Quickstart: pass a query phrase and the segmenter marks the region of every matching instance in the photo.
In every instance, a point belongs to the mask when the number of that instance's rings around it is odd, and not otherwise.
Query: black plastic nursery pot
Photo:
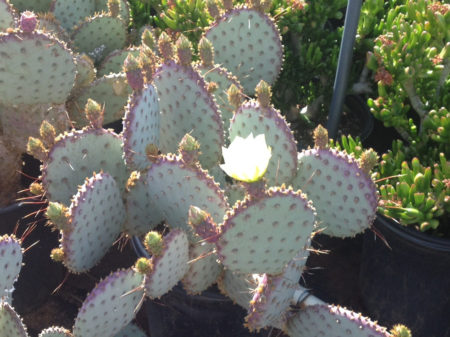
[[[389,246],[372,231],[366,231],[364,238],[360,276],[360,285],[363,303],[372,319],[377,319],[382,325],[389,326],[398,323],[406,324],[411,329],[413,337],[450,337],[450,239],[437,238],[403,226],[378,214],[373,230],[382,235]]]

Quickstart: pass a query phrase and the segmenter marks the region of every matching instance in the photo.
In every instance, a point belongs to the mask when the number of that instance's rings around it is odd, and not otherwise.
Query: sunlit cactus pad
[[[326,229],[322,233],[332,236],[345,237],[353,236],[363,231],[370,226],[375,218],[377,203],[377,195],[376,188],[370,177],[361,170],[356,160],[351,156],[332,149],[309,149],[300,153],[298,157],[298,172],[292,186],[303,190],[312,201],[317,211],[319,227]]]
[[[189,260],[190,262],[188,271],[185,274],[182,280],[183,286],[187,293],[192,294],[198,294],[205,290],[210,286],[216,282],[223,268],[217,261],[217,255],[213,253],[214,245],[206,242],[190,244],[189,251]]]
[[[97,62],[99,62],[105,57],[113,51],[117,49],[121,49],[126,45],[127,35],[127,29],[124,21],[119,18],[110,16],[105,14],[101,14],[96,16],[88,18],[74,29],[72,35],[74,49],[79,52],[83,52],[87,54]]]
[[[73,337],[73,336],[70,331],[64,328],[60,327],[51,327],[41,331],[41,333],[37,336],[40,337]]]
[[[2,103],[6,105],[23,104],[58,103],[64,103],[74,84],[75,76],[75,63],[71,51],[65,45],[54,38],[41,32],[34,32],[28,33],[14,32],[0,35],[0,95]]]
[[[139,287],[143,284],[143,275],[131,269],[117,271],[111,274],[104,279],[100,281],[87,297],[83,303],[74,323],[73,332],[74,337],[96,337],[113,336],[130,323],[138,310],[144,294],[143,287]]]
[[[136,325],[132,323],[129,324],[115,335],[113,336],[116,337],[147,337],[147,336],[144,331],[143,331]]]
[[[72,100],[68,102],[67,106],[71,119],[76,127],[82,127],[88,124],[88,122],[83,111],[86,103],[89,98],[93,99],[104,107],[104,125],[122,119],[124,115],[124,108],[127,103],[128,96],[131,94],[131,88],[128,84],[124,73],[119,73],[117,74],[111,74],[101,77],[94,81]]]
[[[130,16],[130,10],[129,5],[127,0],[120,0],[120,11],[119,15],[121,19],[128,23]],[[103,12],[108,12],[108,5],[107,7],[108,0],[95,0],[96,6],[96,11],[98,12],[105,11]]]
[[[187,224],[188,220],[188,210],[192,204],[208,212],[216,222],[221,222],[229,205],[223,192],[209,175],[198,167],[191,167],[186,165],[180,158],[172,156],[163,156],[155,163],[150,168],[147,174],[147,178],[150,198],[153,204],[156,204],[164,216],[169,226],[173,228],[180,228],[191,231]]]
[[[135,47],[131,47],[131,48],[115,50],[108,55],[102,62],[98,68],[98,73],[97,73],[99,77],[113,73],[118,73],[123,71],[123,64],[126,58],[130,54],[138,58],[140,50]]]
[[[81,89],[88,86],[96,79],[96,70],[93,62],[91,58],[83,53],[75,55],[77,73],[74,87],[71,94],[72,96],[78,94]]]
[[[160,101],[161,119],[160,146],[162,151],[174,153],[177,149],[179,143],[185,134],[190,133],[201,145],[200,161],[204,167],[208,168],[219,162],[223,143],[223,129],[221,117],[212,95],[207,92],[205,83],[199,74],[190,68],[183,67],[171,61],[160,66],[157,70],[154,77],[154,83],[158,91]]]
[[[225,269],[221,275],[217,282],[218,287],[222,294],[229,297],[236,304],[247,310],[254,295],[254,292],[257,287],[259,280],[261,276],[257,274],[245,274],[235,273],[227,269]]]
[[[14,27],[15,19],[15,15],[12,7],[8,1],[9,0],[0,0],[0,32],[5,30],[10,27]]]
[[[390,335],[386,330],[362,315],[338,306],[322,304],[309,306],[295,313],[288,320],[284,329],[290,337],[319,337],[323,336],[332,337],[348,336],[357,337],[389,337]]]
[[[215,53],[215,62],[222,65],[236,76],[244,88],[247,94],[253,94],[257,84],[261,79],[270,84],[274,83],[280,71],[283,60],[283,51],[280,34],[274,22],[266,15],[255,10],[243,7],[228,11],[207,30],[205,34],[206,38],[213,44]]]
[[[51,5],[51,11],[55,17],[67,31],[73,30],[71,29],[86,17],[88,17],[94,14],[96,10],[95,5],[95,0],[54,0]]]
[[[222,234],[216,244],[218,255],[225,267],[233,271],[249,274],[254,273],[261,273],[276,274],[282,272],[285,266],[301,249],[305,249],[315,225],[315,217],[314,210],[310,203],[300,191],[295,192],[289,189],[279,188],[271,188],[265,192],[264,196],[252,199],[246,199],[234,207],[232,211],[227,214],[221,227]]]
[[[107,173],[99,173],[88,179],[79,189],[78,193],[74,196],[73,201],[69,209],[71,214],[69,228],[62,231],[61,245],[64,252],[64,265],[71,271],[75,273],[83,272],[88,270],[98,263],[119,236],[125,219],[125,210],[119,189],[113,178]]]
[[[145,170],[150,164],[146,155],[146,149],[147,145],[152,144],[158,146],[160,135],[160,112],[157,91],[153,85],[147,83],[141,91],[133,93],[129,98],[123,122],[123,140],[124,144],[123,148],[125,160],[128,167],[139,170]]]
[[[9,0],[10,3],[17,9],[21,12],[27,10],[33,11],[36,12],[45,12],[49,11],[52,0]]]
[[[56,201],[68,205],[72,197],[77,191],[77,186],[83,184],[86,178],[91,177],[94,171],[99,172],[102,170],[109,173],[116,181],[121,191],[125,190],[125,184],[128,177],[127,170],[122,157],[122,142],[120,137],[112,131],[100,129],[93,129],[90,128],[79,131],[73,131],[62,136],[56,142],[54,146],[50,149],[47,162],[43,163],[42,180],[46,193],[47,198],[51,201]]]
[[[163,250],[160,255],[152,257],[152,271],[145,277],[145,292],[148,297],[153,299],[158,298],[170,291],[182,278],[188,269],[188,260],[189,256],[188,247],[188,239],[186,233],[178,228],[168,233],[163,239]]]
[[[9,303],[1,299],[0,300],[0,326],[1,328],[0,333],[0,337],[28,337],[27,330],[18,314],[15,312],[14,308],[11,307]]]
[[[13,288],[14,283],[18,277],[21,269],[23,255],[20,241],[13,236],[5,235],[0,237],[0,298]]]
[[[230,125],[230,139],[232,142],[237,135],[245,139],[251,133],[255,136],[260,134],[264,134],[267,145],[271,148],[271,156],[265,177],[269,186],[278,186],[284,183],[289,183],[296,174],[297,166],[297,146],[292,132],[286,121],[277,110],[270,106],[266,108],[262,108],[257,102],[252,100],[243,104],[235,113]]]
[[[50,12],[39,12],[36,13],[38,20],[36,29],[41,30],[54,35],[59,39],[66,42],[70,40],[69,33],[64,29]]]

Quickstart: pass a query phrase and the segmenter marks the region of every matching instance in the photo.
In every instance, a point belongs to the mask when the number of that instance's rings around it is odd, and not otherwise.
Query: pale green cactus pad
[[[73,336],[70,331],[64,328],[60,327],[51,327],[42,331],[38,336],[39,337],[73,337]]]
[[[13,9],[11,5],[8,1],[9,0],[0,0],[0,32],[5,30],[10,27],[14,27],[15,25],[15,14]]]
[[[268,186],[278,186],[284,183],[288,184],[292,180],[296,173],[297,169],[297,146],[292,132],[284,117],[282,117],[279,111],[270,106],[266,108],[262,108],[257,102],[252,100],[243,104],[234,115],[230,125],[230,142],[237,136],[244,138],[248,137],[251,133],[255,136],[260,134],[264,134],[267,145],[271,148],[271,156],[265,176]]]
[[[209,175],[198,167],[191,167],[186,165],[180,158],[173,156],[162,156],[158,161],[151,166],[147,174],[148,185],[149,187],[148,191],[151,202],[156,205],[164,216],[168,225],[174,228],[181,228],[189,232],[188,221],[188,210],[192,204],[204,210],[210,214],[215,222],[221,222],[228,208],[228,204],[223,192]]]
[[[71,96],[73,96],[79,93],[79,91],[88,86],[95,80],[96,76],[96,70],[93,62],[91,58],[85,54],[78,54],[75,56],[77,73],[74,87],[72,91]]]
[[[189,251],[189,260],[190,262],[188,271],[185,274],[182,280],[183,287],[188,294],[198,294],[205,290],[210,286],[216,282],[223,268],[217,261],[217,255],[213,253],[214,245],[206,242],[190,244]]]
[[[74,323],[73,332],[74,337],[98,337],[113,336],[130,323],[138,310],[144,296],[143,281],[143,276],[131,269],[117,271],[111,274],[104,279],[100,281],[87,297],[83,303]]]
[[[302,190],[314,204],[320,228],[325,228],[323,233],[331,236],[344,237],[354,236],[369,227],[375,219],[377,206],[377,190],[371,178],[361,170],[356,160],[351,156],[333,149],[311,149],[300,152],[298,158],[298,174],[292,183],[294,187]]]
[[[126,22],[128,25],[128,23],[130,19],[130,11],[128,1],[124,0],[120,0],[120,18]],[[107,4],[108,0],[95,0],[96,6],[96,11],[98,12],[105,11],[103,12],[108,12],[108,8]]]
[[[68,32],[64,29],[51,13],[47,12],[40,12],[36,14],[38,19],[37,25],[36,29],[46,31],[44,32],[49,32],[55,36],[62,41],[68,42],[70,39]]]
[[[126,219],[124,231],[128,234],[137,236],[142,235],[153,229],[164,220],[164,217],[154,203],[152,205],[152,200],[149,196],[149,192],[150,188],[146,181],[146,174],[142,174],[138,172],[133,172],[127,184],[125,195]]]
[[[228,136],[230,121],[233,116],[234,108],[230,103],[228,99],[227,92],[228,88],[233,84],[239,89],[237,90],[243,91],[242,87],[236,77],[232,75],[229,71],[224,68],[217,65],[213,66],[212,68],[199,65],[196,69],[204,78],[206,82],[217,84],[217,89],[213,93],[214,96],[220,110],[223,123],[224,134],[224,138],[227,142]]]
[[[260,275],[256,274],[242,274],[233,272],[227,269],[225,269],[220,277],[217,282],[218,287],[222,294],[229,297],[236,304],[247,310],[249,308],[250,302],[254,295],[254,292],[259,282]]]
[[[15,311],[6,301],[0,299],[0,337],[28,337],[27,330],[18,314]]]
[[[301,249],[305,249],[309,242],[311,234],[315,227],[315,212],[311,204],[300,191],[295,192],[291,189],[277,188],[271,188],[262,195],[251,199],[246,198],[243,202],[236,204],[232,211],[228,212],[221,227],[221,235],[216,244],[219,258],[225,267],[233,271],[246,274],[257,273],[277,274],[283,271],[285,266]]]
[[[277,78],[280,71],[283,60],[283,49],[281,43],[281,36],[274,22],[266,15],[255,10],[243,7],[228,11],[208,28],[204,36],[213,44],[215,53],[215,62],[222,65],[236,76],[244,88],[247,94],[252,95],[257,84],[261,79],[272,85]]]
[[[147,337],[147,336],[144,331],[143,331],[136,325],[132,323],[130,324],[129,324],[113,337]]]
[[[302,249],[288,264],[280,275],[269,275],[265,274],[260,279],[254,295],[251,301],[249,309],[249,314],[245,317],[246,325],[250,331],[257,331],[266,327],[273,326],[280,327],[287,311],[289,310],[293,296],[298,286],[299,281],[309,255],[309,250]]]
[[[308,306],[294,313],[287,321],[284,330],[290,337],[318,337],[322,336],[333,337],[345,336],[360,337],[389,337],[390,335],[385,328],[379,326],[362,315],[338,306],[328,305],[319,305]]]
[[[208,168],[218,163],[221,156],[221,147],[223,143],[223,127],[220,113],[212,95],[207,92],[206,85],[200,75],[191,68],[181,66],[170,60],[157,69],[154,78],[154,83],[158,91],[158,95],[160,100],[161,118],[160,144],[161,150],[165,153],[174,153],[177,149],[179,142],[189,132],[201,145],[201,153],[199,160],[203,167]]]
[[[188,269],[188,260],[189,256],[188,247],[189,245],[187,235],[183,230],[177,229],[170,231],[163,239],[163,250],[160,255],[152,257],[152,270],[145,278],[145,293],[150,299],[159,298],[168,292],[181,280]]]
[[[158,146],[160,135],[160,112],[157,92],[154,86],[150,84],[146,84],[142,90],[131,94],[129,98],[128,103],[125,109],[125,116],[123,122],[123,148],[125,161],[128,167],[137,170],[145,170],[150,164],[146,154],[146,149],[147,145],[152,144]]]
[[[86,178],[91,177],[94,171],[99,172],[102,170],[109,173],[115,179],[120,190],[124,191],[128,175],[126,167],[122,157],[122,142],[120,137],[112,131],[100,129],[92,129],[91,128],[78,131],[73,131],[62,136],[57,140],[54,146],[50,149],[47,162],[43,163],[42,178],[42,182],[46,193],[46,197],[51,201],[57,201],[69,206],[72,197],[77,191],[77,186],[83,184]]]
[[[106,75],[94,81],[79,94],[67,103],[67,108],[72,121],[77,128],[83,127],[89,123],[84,113],[84,109],[88,99],[90,98],[94,100],[104,107],[104,120],[103,124],[107,124],[122,119],[124,115],[124,108],[127,103],[128,96],[131,94],[132,90],[128,84],[124,73],[117,74]]]
[[[10,3],[17,9],[21,12],[27,10],[37,12],[45,12],[49,11],[52,0],[10,0]]]
[[[61,42],[50,35],[40,32],[22,33],[17,31],[0,35],[0,97],[2,97],[2,103],[6,105],[23,104],[64,103],[74,84],[76,71],[74,58],[70,50]]]
[[[22,265],[23,254],[20,241],[13,236],[5,235],[0,237],[0,298],[5,295],[8,295],[8,292],[12,291],[13,286],[19,275]]]
[[[113,51],[117,49],[123,49],[127,40],[127,29],[124,21],[119,18],[103,14],[101,14],[96,16],[90,17],[76,27],[72,33],[72,37],[74,49],[78,52],[83,52],[87,54],[98,63],[105,57]]]
[[[70,223],[67,229],[62,230],[61,245],[64,252],[64,258],[63,263],[72,273],[79,273],[87,271],[98,263],[119,236],[125,219],[125,210],[120,191],[112,176],[107,173],[99,173],[90,178],[79,188],[78,192],[74,197],[69,209],[70,215]]]
[[[61,26],[68,31],[72,30],[74,26],[84,19],[86,17],[93,15],[96,11],[95,4],[95,0],[54,0],[51,5],[51,11],[56,19],[60,22]]]
[[[245,197],[246,191],[244,187],[239,183],[234,183],[236,184],[228,184],[225,189],[225,192],[228,199],[228,201],[231,206],[235,205],[237,201],[243,200]]]
[[[140,52],[139,48],[133,47],[129,47],[131,48],[116,50],[112,51],[109,55],[105,57],[105,58],[99,66],[98,69],[98,75],[99,77],[113,73],[119,73],[123,71],[123,64],[126,58],[130,54],[134,56],[134,57],[138,57]]]

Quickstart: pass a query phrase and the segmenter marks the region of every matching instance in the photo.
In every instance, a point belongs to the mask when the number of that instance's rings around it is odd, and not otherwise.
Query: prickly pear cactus
[[[234,303],[239,305],[243,308],[247,310],[253,297],[253,293],[257,286],[262,275],[256,274],[242,274],[233,272],[227,269],[225,269],[221,275],[217,282],[218,287],[221,293],[233,300]]]
[[[81,21],[86,17],[93,15],[96,11],[95,4],[95,0],[53,0],[51,6],[50,11],[54,16],[60,23],[64,29],[70,32],[77,23]]]
[[[74,86],[71,93],[71,97],[78,95],[80,91],[87,87],[95,80],[96,76],[96,70],[93,62],[91,58],[83,53],[75,55],[77,73]]]
[[[44,31],[52,34],[58,38],[59,40],[68,42],[70,39],[68,32],[65,30],[55,18],[54,15],[49,12],[38,12],[37,15],[38,21],[36,29]]]
[[[130,10],[129,6],[128,1],[124,0],[120,0],[120,11],[119,15],[121,19],[125,21],[128,25],[128,23],[130,19]],[[104,11],[104,12],[108,11],[108,0],[95,0],[96,6],[96,12],[99,12]]]
[[[123,122],[123,148],[125,160],[128,167],[138,170],[145,170],[150,164],[147,158],[146,151],[146,147],[150,144],[159,145],[160,133],[160,112],[157,92],[154,86],[150,84],[146,84],[142,90],[134,92],[129,98]]]
[[[6,31],[7,28],[16,26],[15,25],[15,14],[13,8],[9,2],[8,0],[0,0],[0,32],[2,31]]]
[[[105,57],[105,58],[99,66],[98,69],[98,75],[99,77],[113,73],[117,73],[122,72],[124,62],[127,56],[131,53],[134,57],[138,57],[140,52],[139,48],[133,47],[129,47],[131,48],[116,50],[112,51],[109,55]]]
[[[311,234],[315,227],[315,212],[311,204],[301,192],[283,188],[271,188],[258,197],[248,198],[241,202],[236,204],[226,216],[221,227],[221,235],[216,243],[218,256],[225,267],[233,271],[246,274],[255,273],[277,274],[283,271],[285,265],[301,250],[307,248]]]
[[[28,337],[27,331],[22,321],[22,320],[12,307],[4,300],[0,299],[0,327],[2,328],[0,331],[0,337]]]
[[[221,64],[235,75],[244,88],[247,94],[252,95],[257,84],[261,79],[270,84],[274,83],[280,71],[283,60],[283,51],[280,34],[272,19],[264,13],[254,9],[243,7],[227,11],[224,15],[216,20],[206,31],[205,36],[214,46],[216,63]]]
[[[64,328],[60,327],[51,327],[41,331],[41,333],[37,336],[40,337],[73,337],[73,336],[70,331]]]
[[[15,8],[21,12],[27,10],[36,12],[45,12],[49,11],[52,0],[10,0],[10,2]]]
[[[14,284],[18,277],[21,269],[22,263],[23,254],[20,241],[12,235],[4,235],[0,237],[0,271],[1,269],[0,278],[0,300],[3,296],[7,296],[9,292],[11,292]]]
[[[112,273],[104,279],[100,281],[87,297],[83,303],[74,323],[73,332],[73,337],[96,337],[113,336],[130,323],[138,310],[144,295],[144,290],[141,286],[143,282],[143,275],[130,268]]]
[[[366,337],[389,337],[390,335],[386,330],[362,315],[348,310],[344,308],[337,306],[322,304],[309,306],[294,313],[287,321],[284,330],[291,337],[314,337],[325,336],[334,337],[343,336]]]

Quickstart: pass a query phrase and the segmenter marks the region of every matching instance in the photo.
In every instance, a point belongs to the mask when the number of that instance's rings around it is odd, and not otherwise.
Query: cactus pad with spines
[[[83,184],[87,177],[91,177],[94,171],[99,172],[102,170],[109,173],[116,181],[121,191],[125,190],[125,184],[128,177],[127,170],[122,157],[122,142],[120,137],[112,131],[100,129],[92,129],[90,128],[79,131],[73,131],[62,136],[57,140],[55,144],[50,150],[48,156],[48,161],[43,163],[42,180],[46,193],[47,198],[51,201],[56,201],[68,205],[72,197],[77,191],[77,186]]]
[[[247,310],[249,308],[250,302],[253,296],[254,289],[256,289],[259,281],[260,275],[256,274],[242,274],[233,272],[227,269],[225,269],[222,273],[217,282],[218,287],[221,293],[233,300],[233,302],[239,305],[243,308]]]
[[[5,295],[13,288],[14,284],[18,277],[22,266],[23,255],[20,241],[12,235],[4,235],[0,237],[0,299]]]
[[[157,92],[154,86],[149,83],[145,85],[143,89],[132,93],[129,98],[128,103],[125,109],[125,116],[123,122],[123,148],[125,161],[128,167],[138,170],[143,170],[147,168],[150,163],[147,158],[146,153],[146,148],[148,144],[159,145],[160,131],[160,112]]]
[[[39,31],[25,33],[15,31],[0,35],[0,95],[3,104],[8,105],[22,104],[63,103],[69,94],[74,84],[76,74],[74,58],[70,50],[61,42],[52,36]]]
[[[206,169],[219,162],[221,155],[221,147],[223,143],[223,128],[220,113],[212,95],[207,92],[206,85],[201,76],[191,68],[181,66],[172,61],[168,61],[156,70],[154,77],[154,83],[158,91],[158,95],[160,100],[161,118],[160,147],[163,152],[175,152],[180,141],[186,133],[190,133],[201,145],[201,153],[199,160]]]
[[[332,149],[321,149],[316,148],[302,151],[298,157],[298,170],[297,175],[292,183],[294,187],[301,189],[312,201],[316,210],[320,228],[326,228],[322,233],[329,235],[340,237],[354,236],[369,227],[375,219],[377,204],[377,193],[375,185],[369,176],[361,170],[356,160],[348,154]]]
[[[129,5],[127,0],[120,0],[120,12],[119,17],[127,23],[128,23],[130,18],[130,10]],[[106,12],[108,11],[108,0],[95,0],[96,4],[96,11],[99,12],[103,11]]]
[[[176,229],[169,232],[163,239],[163,250],[160,255],[152,257],[152,271],[146,275],[145,282],[145,293],[150,299],[158,298],[170,291],[182,278],[188,269],[188,260],[189,256],[188,247],[188,239],[186,233],[182,230]]]
[[[191,205],[195,205],[209,213],[216,223],[222,221],[224,215],[228,207],[228,204],[223,192],[209,175],[203,170],[198,167],[187,166],[180,158],[172,155],[168,156],[161,156],[156,163],[152,164],[147,174],[149,197],[153,204],[156,204],[168,223],[173,228],[182,228],[189,232],[188,221],[188,212]]]
[[[123,224],[125,220],[125,210],[119,189],[112,176],[107,173],[99,173],[90,178],[79,188],[78,192],[74,197],[71,205],[69,209],[70,217],[68,228],[62,231],[61,246],[64,252],[64,258],[63,263],[72,273],[80,273],[88,270],[97,264],[118,237],[122,229]]]
[[[11,5],[8,1],[9,0],[0,0],[0,32],[2,31],[6,31],[7,28],[16,26],[15,25],[15,16],[14,11]]]
[[[190,262],[188,271],[185,274],[182,280],[183,287],[188,294],[198,294],[205,290],[210,286],[216,282],[223,268],[217,261],[217,255],[213,253],[214,245],[206,242],[190,244],[189,251],[189,260]]]
[[[51,5],[51,11],[55,17],[60,23],[62,27],[68,31],[72,30],[74,26],[84,19],[85,17],[89,17],[96,12],[95,4],[95,0],[54,0]]]
[[[40,337],[73,337],[73,336],[70,331],[64,328],[60,327],[51,327],[41,331],[41,333],[37,336]]]
[[[13,307],[11,307],[9,303],[1,299],[0,300],[0,328],[1,326],[0,335],[2,337],[28,337],[28,334],[26,328],[23,323],[21,318],[19,316],[15,311]]]
[[[252,133],[253,135],[264,134],[267,145],[270,146],[272,155],[266,172],[265,177],[269,186],[278,186],[284,183],[289,183],[296,174],[297,166],[297,146],[292,132],[284,117],[282,117],[279,111],[270,106],[266,108],[261,107],[260,104],[253,100],[243,104],[234,115],[230,125],[230,140],[232,141],[237,136],[244,138],[248,137]]]
[[[244,88],[246,93],[250,95],[254,93],[255,86],[262,79],[270,84],[274,83],[280,73],[283,60],[283,51],[280,34],[274,22],[267,15],[252,9],[242,7],[228,11],[207,29],[205,36],[213,44],[215,53],[215,62],[222,65],[236,76]]]
[[[52,0],[10,0],[9,2],[17,9],[21,12],[27,10],[28,10],[36,12],[45,12],[49,11]]]
[[[71,95],[72,96],[79,94],[79,91],[88,86],[95,80],[96,76],[96,70],[93,62],[91,58],[83,53],[75,55],[77,73],[74,86]]]
[[[147,337],[147,336],[144,331],[143,331],[136,325],[132,323],[130,323],[115,335],[113,336],[116,337]]]
[[[59,40],[68,42],[70,39],[68,32],[65,30],[55,18],[54,15],[49,12],[39,12],[35,15],[37,15],[38,20],[36,29],[44,31],[52,34],[56,36]]]
[[[287,321],[284,330],[290,337],[348,336],[359,337],[389,337],[390,335],[386,330],[362,315],[338,306],[317,304],[309,306],[294,313]]]
[[[142,300],[144,293],[143,287],[139,287],[143,284],[143,276],[130,268],[114,272],[99,282],[93,290],[89,294],[83,303],[74,323],[73,332],[74,337],[86,337],[113,336],[130,323],[134,317]]]
[[[98,71],[98,75],[99,77],[113,73],[119,73],[123,71],[123,64],[127,56],[131,53],[135,57],[139,57],[140,50],[135,47],[131,47],[131,48],[115,50],[113,51],[107,56],[105,58],[99,66]]]
[[[84,114],[84,108],[87,101],[90,98],[96,101],[100,104],[105,107],[104,114],[104,125],[122,119],[124,115],[124,107],[127,103],[128,96],[132,93],[131,87],[128,84],[124,73],[120,73],[118,74],[109,74],[95,80],[78,95],[68,102],[67,106],[71,119],[76,127],[82,127],[88,124],[88,122]]]
[[[103,14],[100,14],[86,19],[86,20],[73,29],[72,36],[74,49],[79,52],[84,52],[94,59],[96,63],[101,62],[108,54],[117,49],[121,49],[126,45],[127,39],[127,29],[124,21],[119,18]]]
[[[226,268],[236,272],[245,273],[261,273],[276,274],[282,272],[285,266],[301,249],[305,249],[315,225],[315,212],[311,204],[301,192],[283,188],[271,188],[259,197],[247,198],[233,207],[232,211],[228,212],[221,227],[221,235],[216,244],[219,258]]]

